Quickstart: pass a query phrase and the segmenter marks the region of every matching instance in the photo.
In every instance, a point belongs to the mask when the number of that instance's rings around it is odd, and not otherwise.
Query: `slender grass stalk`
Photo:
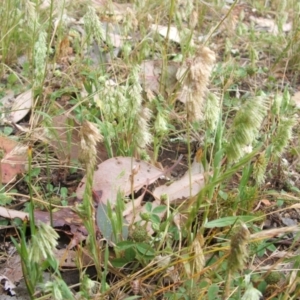
[[[28,185],[30,201],[29,206],[29,218],[31,233],[33,235],[35,235],[36,231],[34,215],[34,202],[33,198],[32,179],[32,146],[30,146],[29,145],[27,155],[28,153]]]
[[[89,235],[87,240],[89,249],[93,258],[96,267],[98,278],[102,278],[101,257],[101,250],[99,246],[97,241],[95,213],[92,190],[93,188],[93,180],[94,172],[96,164],[96,157],[97,153],[96,146],[97,142],[103,138],[100,134],[96,126],[88,121],[85,121],[82,126],[80,131],[81,139],[81,161],[85,164],[86,168],[86,184],[82,204],[77,206],[77,210],[82,217],[84,225]]]
[[[49,159],[49,149],[48,144],[45,145],[46,153],[46,161],[47,169],[46,167],[47,177],[47,186],[51,185],[50,184],[50,176]],[[52,197],[49,197],[49,206],[50,222],[50,223],[53,228],[53,220],[52,203]]]

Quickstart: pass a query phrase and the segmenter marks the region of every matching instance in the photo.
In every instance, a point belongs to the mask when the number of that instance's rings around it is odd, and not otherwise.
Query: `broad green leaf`
[[[159,224],[161,221],[160,217],[158,215],[152,214],[150,218],[153,223]]]
[[[116,238],[113,233],[113,229],[112,220],[109,218],[108,213],[108,209],[106,205],[102,203],[99,203],[97,210],[97,224],[103,237],[109,242],[116,242]],[[122,233],[122,238],[123,240],[127,240],[128,236],[128,225],[126,220],[124,218],[123,222]]]
[[[137,249],[139,253],[145,256],[153,256],[155,255],[155,251],[151,248],[151,246],[145,243],[137,243],[136,245],[136,249]]]
[[[218,299],[219,286],[217,284],[213,284],[209,287],[208,292],[208,300],[213,300]]]
[[[135,259],[136,253],[134,249],[132,248],[128,248],[130,249],[126,249],[124,254],[125,258],[129,261],[133,261]]]
[[[152,212],[152,213],[157,214],[162,213],[166,210],[166,206],[164,205],[160,205],[156,207],[155,207]]]
[[[257,216],[251,216],[247,215],[249,216],[234,216],[226,217],[215,220],[208,222],[204,225],[205,228],[209,228],[222,227],[233,225],[235,223],[240,220],[241,221],[245,222],[256,221],[259,219]]]
[[[125,258],[117,258],[113,259],[110,261],[113,267],[120,268],[125,267],[123,266],[130,262],[132,261],[128,261],[127,258],[123,257]]]
[[[116,246],[118,249],[119,250],[125,250],[133,247],[137,244],[135,242],[129,241],[124,241],[117,243]]]
[[[144,206],[146,211],[149,212],[153,211],[152,210],[152,206],[151,202],[146,202],[145,206]]]
[[[227,200],[228,198],[228,194],[225,192],[221,190],[220,190],[218,194],[219,194],[219,195],[223,200]]]

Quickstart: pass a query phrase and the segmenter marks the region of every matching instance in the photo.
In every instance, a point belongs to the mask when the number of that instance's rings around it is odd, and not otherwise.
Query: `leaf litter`
[[[104,162],[98,165],[94,175],[93,189],[95,194],[94,202],[98,202],[98,208],[110,203],[114,209],[119,191],[124,198],[129,197],[129,201],[126,205],[123,215],[125,225],[140,221],[139,214],[145,212],[145,197],[146,191],[151,184],[158,184],[159,178],[166,175],[169,171],[160,169],[146,162],[127,157],[117,157],[106,160],[107,157],[101,155]],[[159,206],[163,195],[168,194],[170,203],[176,206],[185,199],[195,196],[204,186],[204,172],[201,164],[194,161],[191,170],[172,183],[168,182],[154,188],[151,192],[153,199],[152,204],[154,208]],[[78,158],[78,145],[80,141],[76,125],[72,124],[70,133],[68,124],[73,122],[70,116],[63,115],[53,118],[53,125],[57,133],[53,135],[46,135],[47,140],[60,161]],[[6,160],[1,160],[2,178],[2,183],[7,183],[13,181],[17,175],[26,173],[27,145],[21,145],[23,149],[21,162],[13,156],[18,152],[17,144],[8,139],[2,142]],[[79,231],[82,239],[76,236],[77,242],[71,241],[69,245],[76,246],[85,239],[86,232],[80,219],[69,207],[53,212],[53,227],[60,227],[69,226],[74,238]],[[162,78],[161,70],[164,62],[155,60],[142,61],[141,81],[144,86],[145,90],[150,89],[156,94],[160,94]],[[93,2],[97,10],[110,20],[119,21],[124,19],[124,13],[127,8],[133,9],[132,5],[123,4],[99,0]],[[179,100],[185,102],[186,96],[179,97],[189,86],[178,87],[181,80],[176,76],[181,64],[168,62],[167,72],[169,81],[165,88],[165,92],[169,95],[178,92]],[[169,31],[165,25],[151,25],[153,31],[158,31],[160,35],[178,44],[181,42],[179,31],[172,25]],[[273,21],[269,22],[265,19],[250,16],[250,20],[258,25],[257,29],[263,29],[273,34],[278,34],[278,29]],[[30,111],[31,105],[24,103],[23,109],[21,105],[13,111],[21,110],[23,114],[12,114],[8,119],[15,123],[21,121]],[[65,267],[72,267],[76,256],[71,248],[56,255],[66,262]],[[25,221],[29,216],[1,207],[0,215],[6,218],[18,217]],[[197,272],[201,272],[204,264],[201,256],[194,259],[195,266],[185,264],[186,271],[191,275],[191,269],[196,268]],[[113,46],[117,48],[123,47],[122,37],[116,29],[111,38]],[[61,45],[65,50],[60,51],[60,59],[73,55],[69,43],[66,39]],[[50,222],[49,213],[36,211],[36,221]],[[76,190],[77,200],[81,201],[85,186],[84,178]],[[196,238],[193,251],[201,253],[201,244]],[[228,224],[223,220],[219,220],[218,228],[236,222],[232,217]],[[272,232],[265,232],[265,236],[274,236],[283,232],[279,229]],[[297,227],[286,228],[286,232],[293,231],[297,232]],[[287,23],[283,27],[283,31],[292,30]],[[165,212],[159,215],[161,221],[165,218]],[[111,240],[111,232],[105,236],[107,240]],[[147,226],[148,233],[152,234],[153,230]],[[207,227],[216,226],[212,221]],[[11,160],[10,167],[4,164]],[[258,233],[252,238],[261,238]],[[284,222],[291,219],[281,217]],[[179,276],[172,282],[179,282]],[[222,34],[223,27],[217,34]],[[102,211],[107,215],[107,208]],[[73,141],[70,148],[69,140]],[[104,231],[98,223],[100,230]],[[134,196],[139,192],[140,196]]]

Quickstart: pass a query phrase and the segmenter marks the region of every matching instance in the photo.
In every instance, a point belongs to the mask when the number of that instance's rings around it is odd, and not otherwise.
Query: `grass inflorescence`
[[[24,192],[28,201],[25,207],[30,217],[17,226],[18,238],[12,239],[21,258],[22,270],[29,295],[33,299],[188,299],[259,299],[262,295],[267,299],[294,299],[300,295],[297,280],[299,264],[296,250],[298,230],[291,211],[299,211],[297,204],[300,194],[299,175],[299,127],[297,123],[299,100],[299,26],[300,5],[295,1],[209,1],[82,1],[48,1],[6,0],[0,8],[0,96],[4,98],[11,91],[17,94],[32,88],[32,106],[23,123],[11,122],[7,117],[6,103],[0,106],[0,112],[6,121],[0,124],[1,136],[12,136],[28,148],[24,170],[15,183],[8,183],[0,189],[1,206],[10,205]],[[166,166],[170,169],[154,184],[148,180],[139,192],[132,186],[139,170],[132,159],[131,191],[124,196],[121,186],[113,203],[103,203],[102,192],[107,187],[93,185],[99,161],[117,157],[131,157],[137,161],[143,160],[156,167]],[[79,273],[77,282],[69,286],[63,278],[61,262],[56,256],[59,241],[68,229],[72,237],[66,253],[76,252],[75,265]],[[173,202],[171,192],[156,197],[153,192],[158,184],[165,185],[166,177],[180,178],[187,168],[189,195]],[[74,229],[75,221],[69,219],[62,225],[54,217],[63,206],[80,217],[84,230]],[[49,223],[35,222],[35,208],[49,211]],[[85,187],[82,199],[74,199],[74,191],[85,173]],[[201,191],[193,194],[195,175],[203,172]],[[99,217],[100,209],[113,237],[105,236]],[[135,216],[128,222],[124,213],[131,209]],[[293,231],[288,240],[279,235],[282,226],[284,234]],[[276,231],[273,227],[272,214],[277,215]],[[281,253],[273,259],[269,259],[276,248]],[[51,273],[51,279],[44,278],[45,270]],[[68,184],[69,178],[77,178],[72,184]],[[58,234],[52,227],[61,227]],[[165,162],[175,161],[175,167]],[[282,271],[286,276],[274,276]],[[96,272],[88,273],[94,265]]]

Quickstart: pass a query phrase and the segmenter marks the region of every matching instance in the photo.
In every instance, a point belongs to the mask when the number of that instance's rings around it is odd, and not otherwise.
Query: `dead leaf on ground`
[[[0,269],[0,273],[6,276],[9,280],[15,284],[19,283],[23,277],[22,267],[21,262],[21,258],[19,254],[15,253],[14,255],[10,256],[9,256],[4,265],[2,265]]]
[[[204,176],[203,169],[202,165],[195,160],[192,165],[190,170],[182,177],[178,180],[175,181],[171,184],[168,183],[164,185],[158,187],[153,191],[153,195],[158,199],[160,199],[162,195],[167,194],[170,202],[171,203],[179,203],[185,200],[190,197],[196,196],[204,186],[205,182],[204,181]]]
[[[284,227],[271,229],[269,230],[265,230],[251,234],[250,236],[250,240],[257,240],[271,238],[278,235],[288,233],[299,233],[300,229],[299,226],[290,226],[288,227]]]
[[[16,123],[22,120],[29,112],[32,106],[33,102],[32,98],[33,98],[32,90],[31,89],[24,92],[15,98],[13,92],[11,92],[0,100],[2,105],[0,108],[0,112],[6,121],[9,122]]]
[[[114,207],[117,197],[117,193],[120,192],[125,196],[139,190],[144,186],[146,186],[156,181],[159,177],[163,175],[163,171],[146,162],[129,157],[116,157],[107,160],[100,164],[94,173],[93,190],[100,195],[100,201],[105,205],[109,201],[111,206]],[[85,182],[86,178],[85,176],[77,188],[76,193],[78,199],[82,199],[85,188]]]
[[[276,20],[264,18],[259,18],[252,16],[250,16],[250,20],[254,22],[257,26],[256,28],[259,30],[264,30],[274,35],[278,35],[279,31],[278,26],[275,21]],[[287,23],[283,24],[282,28],[283,32],[287,32],[291,30],[292,28],[292,22]]]
[[[11,281],[10,279],[5,276],[0,276],[0,282],[2,286],[2,287],[6,293],[7,292],[10,296],[15,296],[16,294],[14,290],[16,287]]]
[[[28,147],[21,144],[9,138],[4,136],[0,136],[0,147],[5,154],[1,160],[1,182],[6,183],[13,182],[18,174],[25,172],[26,166],[28,160],[27,155],[27,151]]]
[[[115,242],[116,238],[113,232],[113,225],[111,219],[108,215],[108,202],[113,210],[116,203],[118,191],[124,196],[129,195],[154,182],[163,175],[163,171],[146,162],[129,157],[115,157],[107,160],[100,164],[94,174],[93,189],[98,201],[97,216],[97,224],[100,230],[101,234],[105,237],[108,242]],[[127,204],[123,215],[124,215],[122,230],[122,239],[126,240],[128,236],[128,225],[140,219],[139,213],[144,211],[144,207],[140,207],[143,196]],[[84,178],[78,187],[76,192],[78,199],[82,199],[85,188],[85,182],[86,178]],[[151,203],[155,206],[159,205],[159,203]],[[148,231],[152,233],[150,225]]]
[[[93,265],[94,263],[92,259],[86,252],[84,249],[80,249],[83,251],[80,253],[79,252],[74,250],[70,250],[66,248],[67,249],[56,249],[53,251],[56,258],[58,259],[60,268],[77,268],[79,259],[80,257],[81,267],[84,268],[90,265]]]
[[[178,30],[176,27],[172,26],[168,27],[168,26],[157,25],[153,24],[155,25],[151,25],[150,29],[154,32],[157,32],[162,36],[169,39],[170,40],[179,44],[181,41],[180,35]]]
[[[52,213],[52,219],[53,227],[56,228],[60,227],[69,226],[71,234],[77,234],[81,236],[76,238],[81,241],[88,235],[87,231],[82,222],[82,219],[70,208],[66,207]],[[10,209],[0,206],[0,216],[11,220],[19,217],[22,221],[29,220],[29,214],[21,211]],[[50,224],[50,212],[45,211],[34,210],[34,218],[36,223],[41,222],[48,224]]]
[[[8,209],[4,207],[0,206],[0,216],[4,218],[6,218],[11,220],[16,218],[20,218],[23,221],[29,218],[29,214],[21,211],[16,210]]]
[[[162,76],[163,68],[163,60],[148,60],[141,63],[140,81],[143,86],[145,90],[151,90],[155,94],[159,94],[161,91],[161,85],[164,92],[170,95],[179,88],[178,81],[176,78],[176,74],[180,64],[172,61],[168,62],[165,72],[164,76]],[[164,78],[164,82],[162,82],[162,78]]]

